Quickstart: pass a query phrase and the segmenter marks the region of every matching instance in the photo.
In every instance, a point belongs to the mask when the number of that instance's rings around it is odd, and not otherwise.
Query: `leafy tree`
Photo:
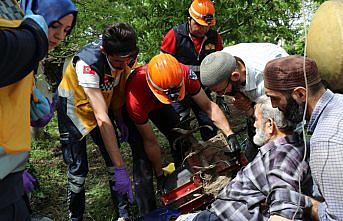
[[[131,23],[136,30],[139,41],[140,53],[140,61],[143,63],[148,61],[151,57],[159,52],[159,48],[164,34],[170,29],[186,21],[188,16],[188,8],[192,0],[179,0],[175,1],[165,0],[128,0],[124,1],[116,0],[74,0],[79,10],[77,25],[70,37],[50,54],[48,61],[48,73],[55,73],[52,75],[60,76],[64,58],[72,55],[80,48],[87,43],[99,37],[104,27],[114,22],[121,21]],[[301,24],[301,14],[302,0],[215,0],[217,25],[214,28],[221,32],[224,41],[224,45],[230,45],[242,42],[266,42],[277,43],[281,41],[288,52],[292,54],[297,53],[301,53],[303,49],[303,35]],[[310,8],[309,13],[325,0],[306,0],[306,7]]]

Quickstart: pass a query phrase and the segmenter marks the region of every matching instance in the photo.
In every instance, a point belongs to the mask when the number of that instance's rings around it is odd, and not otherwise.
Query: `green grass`
[[[49,124],[40,134],[39,138],[32,142],[32,148],[29,166],[39,181],[39,189],[33,192],[31,201],[33,210],[38,213],[43,214],[57,221],[68,220],[66,200],[67,194],[66,188],[67,186],[67,168],[64,162],[61,154],[55,154],[59,147],[59,141],[57,123],[55,117]],[[113,208],[108,185],[106,168],[100,152],[92,142],[88,142],[87,150],[89,163],[89,173],[86,180],[86,211],[84,215],[85,220],[115,220],[116,215]],[[123,152],[130,152],[127,146],[123,148]],[[129,154],[124,154],[125,158],[128,158]]]
[[[68,220],[67,206],[66,201],[67,193],[66,189],[67,185],[67,168],[60,153],[56,155],[56,150],[59,150],[59,137],[56,117],[40,132],[40,136],[37,139],[32,141],[32,150],[30,154],[30,161],[28,166],[39,181],[39,188],[32,193],[31,204],[33,211],[44,215],[58,221]],[[105,164],[96,145],[89,139],[87,142],[87,149],[89,168],[89,172],[87,176],[85,188],[86,188],[86,208],[84,216],[84,220],[94,220],[109,221],[116,220],[116,215],[114,211],[109,189]],[[127,143],[121,146],[122,154],[130,174],[132,170],[131,150]],[[168,143],[161,133],[155,131],[160,141],[164,153],[169,153]],[[162,154],[167,156],[162,160],[166,163],[171,159],[169,154]],[[133,205],[132,211],[137,211],[137,207]]]

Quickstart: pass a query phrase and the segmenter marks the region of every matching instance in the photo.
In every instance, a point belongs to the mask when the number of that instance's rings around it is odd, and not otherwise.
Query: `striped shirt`
[[[321,220],[343,220],[343,139],[343,95],[339,94],[335,94],[331,91],[327,90],[318,101],[313,111],[309,124],[308,131],[312,136],[310,140],[310,166],[314,180],[319,189],[320,193],[325,200],[324,204],[326,208],[324,214],[318,214],[321,216]]]
[[[301,184],[312,181],[310,175],[308,161],[302,161],[304,153],[303,141],[295,134],[276,139],[268,143],[261,147],[255,159],[239,172],[235,178],[221,191],[212,205],[212,209],[221,220],[243,221],[260,220],[267,220],[272,215],[278,215],[286,218],[291,219],[297,210],[299,197],[300,197],[300,205],[295,220],[301,220],[303,216],[303,208],[311,205],[308,198],[298,193],[299,189],[298,181],[301,174]]]

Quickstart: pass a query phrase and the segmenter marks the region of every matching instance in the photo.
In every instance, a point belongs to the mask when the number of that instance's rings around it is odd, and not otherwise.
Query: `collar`
[[[321,97],[318,101],[314,109],[309,122],[308,129],[308,133],[312,134],[313,133],[315,129],[321,114],[328,104],[332,99],[334,95],[334,94],[331,90],[327,89],[327,90]]]
[[[278,146],[286,144],[292,144],[296,143],[300,141],[299,136],[299,134],[294,133],[290,135],[286,135],[282,137],[277,138],[271,141],[270,141],[261,147],[259,148],[259,152],[260,150],[262,156],[266,153],[270,151],[272,149]]]
[[[254,70],[251,69],[251,67],[248,62],[244,61],[241,59],[244,64],[246,71],[245,75],[246,73],[245,85],[241,87],[244,91],[248,91],[256,89],[257,87],[256,77],[254,73]]]

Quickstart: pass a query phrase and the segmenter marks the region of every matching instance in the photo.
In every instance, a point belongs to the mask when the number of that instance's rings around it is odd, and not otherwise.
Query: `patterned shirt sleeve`
[[[313,134],[310,140],[311,151],[310,156],[310,163],[312,175],[321,195],[325,199],[324,203],[321,207],[321,220],[343,220],[343,205],[342,201],[343,197],[343,190],[342,186],[343,180],[343,166],[342,162],[343,156],[343,117],[342,113],[343,107],[343,95],[339,94],[335,94],[331,91],[327,90],[318,101],[312,114],[308,129]]]
[[[302,219],[303,215],[303,208],[310,206],[309,201],[303,195],[299,193],[299,175],[302,181],[307,175],[309,170],[308,161],[302,161],[303,155],[303,148],[296,148],[293,146],[285,143],[282,148],[276,148],[270,156],[269,164],[270,168],[267,173],[267,178],[270,188],[267,200],[271,215],[278,215],[290,219],[292,219],[296,211],[297,211],[296,219]]]
[[[80,61],[77,61],[75,68],[80,86],[88,88],[100,88],[100,79],[98,74],[93,70],[92,70],[90,66],[83,61],[82,60],[78,60]]]
[[[298,193],[298,184],[299,174],[301,174],[302,181],[309,170],[308,162],[301,163],[303,155],[303,149],[301,145],[295,145],[287,144],[286,138],[280,138],[261,147],[259,152],[255,159],[239,172],[235,178],[220,193],[212,205],[212,209],[222,220],[267,220],[270,215],[279,215],[286,218],[292,219],[295,212],[298,209],[296,219],[302,218],[303,208],[311,205],[309,199]],[[261,205],[267,202],[266,207]],[[298,208],[298,203],[300,197],[300,203]]]

